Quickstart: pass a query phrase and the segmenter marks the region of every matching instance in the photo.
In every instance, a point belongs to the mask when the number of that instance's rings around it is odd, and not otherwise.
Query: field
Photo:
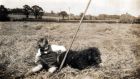
[[[47,71],[43,70],[40,72],[30,76],[29,76],[24,79],[139,79],[140,71],[140,37],[140,25],[136,24],[121,24],[117,23],[112,24],[104,23],[84,23],[81,27],[77,37],[73,45],[72,49],[75,50],[79,50],[84,49],[90,47],[98,47],[101,52],[101,57],[103,62],[103,66],[100,68],[96,68],[92,67],[81,71],[68,67],[64,68],[59,72],[57,73],[52,76],[48,76],[49,74]],[[0,59],[1,57],[0,64],[0,79],[9,79],[19,75],[27,71],[31,68],[35,66],[34,61],[34,57],[37,51],[37,40],[42,37],[47,36],[50,43],[51,44],[56,44],[63,45],[67,48],[68,48],[73,35],[78,25],[78,23],[58,23],[36,22],[1,22],[0,25]]]

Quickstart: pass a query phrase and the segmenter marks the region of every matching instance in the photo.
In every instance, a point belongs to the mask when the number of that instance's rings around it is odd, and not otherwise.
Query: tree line
[[[67,19],[72,20],[80,20],[81,16],[82,18],[83,13],[78,14],[80,15],[69,14],[65,11],[61,11],[57,13],[56,13],[52,11],[49,13],[45,13],[45,12],[42,7],[38,6],[39,5],[35,5],[31,6],[27,5],[22,6],[22,8],[12,8],[14,9],[7,8],[3,5],[0,5],[0,21],[6,21],[11,19],[7,16],[10,14],[23,15],[25,15],[26,18],[23,19],[29,19],[29,16],[32,15],[36,18],[34,19],[42,19],[43,14],[45,16],[50,16],[55,17],[53,16],[60,17],[61,15],[63,21],[64,20],[69,20]],[[123,23],[128,23],[132,22],[137,21],[140,19],[138,18],[133,16],[127,13],[126,14],[118,15],[113,15],[101,14],[97,16],[87,15],[85,15],[84,20],[118,20]],[[65,18],[66,17],[68,18]]]
[[[8,14],[24,14],[28,20],[29,16],[30,15],[34,15],[35,17],[35,19],[43,18],[42,17],[44,13],[44,10],[42,9],[43,8],[37,5],[35,5],[31,7],[28,5],[24,5],[23,8],[17,8],[11,9],[5,8],[5,6],[4,5],[0,5],[0,20],[3,21],[10,19],[8,18]]]
[[[10,19],[8,16],[8,14],[15,14],[20,15],[21,14],[26,16],[26,19],[30,18],[29,17],[29,15],[34,15],[35,17],[35,19],[42,19],[42,15],[43,16],[45,12],[44,12],[43,8],[37,5],[30,6],[28,5],[24,5],[23,8],[12,8],[14,9],[7,8],[3,5],[0,5],[0,21],[5,21]],[[60,16],[62,16],[63,20],[67,15],[68,17],[68,13],[66,11],[62,11],[57,14]]]
[[[43,8],[37,5],[31,6],[31,7],[28,5],[24,5],[23,8],[17,8],[11,9],[7,8],[6,9],[4,5],[0,5],[0,21],[5,21],[10,19],[8,16],[8,14],[15,14],[20,15],[21,14],[26,16],[26,19],[30,18],[29,17],[29,15],[34,15],[35,17],[35,19],[42,19],[42,15],[43,16],[45,12],[44,12]],[[63,20],[66,16],[68,16],[67,12],[66,11],[62,11],[57,14],[60,16],[62,16]]]

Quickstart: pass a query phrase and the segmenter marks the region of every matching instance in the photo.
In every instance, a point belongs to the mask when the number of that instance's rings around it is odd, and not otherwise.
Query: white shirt
[[[64,46],[56,45],[51,45],[51,47],[52,51],[57,53],[61,53],[66,51],[66,48]],[[36,54],[35,59],[35,64],[39,59],[40,55],[41,57],[41,52],[39,48],[38,51]],[[47,55],[47,52],[43,52],[46,53]]]

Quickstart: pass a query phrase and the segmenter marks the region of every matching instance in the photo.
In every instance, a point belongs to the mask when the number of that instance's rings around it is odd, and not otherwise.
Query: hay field
[[[80,71],[76,69],[73,69],[69,67],[64,68],[58,73],[50,77],[48,72],[44,70],[31,76],[24,78],[27,79],[139,79],[140,71],[139,58],[140,60],[140,25],[136,24],[118,24],[96,23],[84,23],[81,27],[77,37],[73,45],[72,49],[75,50],[79,50],[84,49],[90,47],[98,47],[101,52],[102,56],[101,57],[103,62],[103,66],[100,68],[93,68],[93,67]],[[44,36],[47,36],[50,43],[51,44],[57,44],[66,46],[67,49],[69,45],[76,28],[79,25],[76,23],[58,23],[36,22],[2,22],[4,23],[0,23],[0,79],[9,79],[19,75],[25,72],[31,68],[35,66],[34,61],[34,56],[37,51],[36,47],[37,48],[36,44],[38,39]]]

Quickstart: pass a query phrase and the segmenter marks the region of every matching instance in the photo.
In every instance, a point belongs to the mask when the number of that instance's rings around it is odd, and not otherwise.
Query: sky
[[[72,13],[78,15],[84,11],[89,0],[0,0],[0,4],[5,5],[5,7],[10,8],[22,8],[22,6],[26,4],[31,6],[36,5],[38,5],[43,8],[45,12],[51,12],[53,10],[54,12],[67,11],[68,13]],[[113,15],[116,14],[120,15],[121,14],[128,13],[132,15],[136,16],[140,15],[140,0],[92,0],[92,1],[88,10],[87,14],[95,15],[104,14],[109,14]]]

